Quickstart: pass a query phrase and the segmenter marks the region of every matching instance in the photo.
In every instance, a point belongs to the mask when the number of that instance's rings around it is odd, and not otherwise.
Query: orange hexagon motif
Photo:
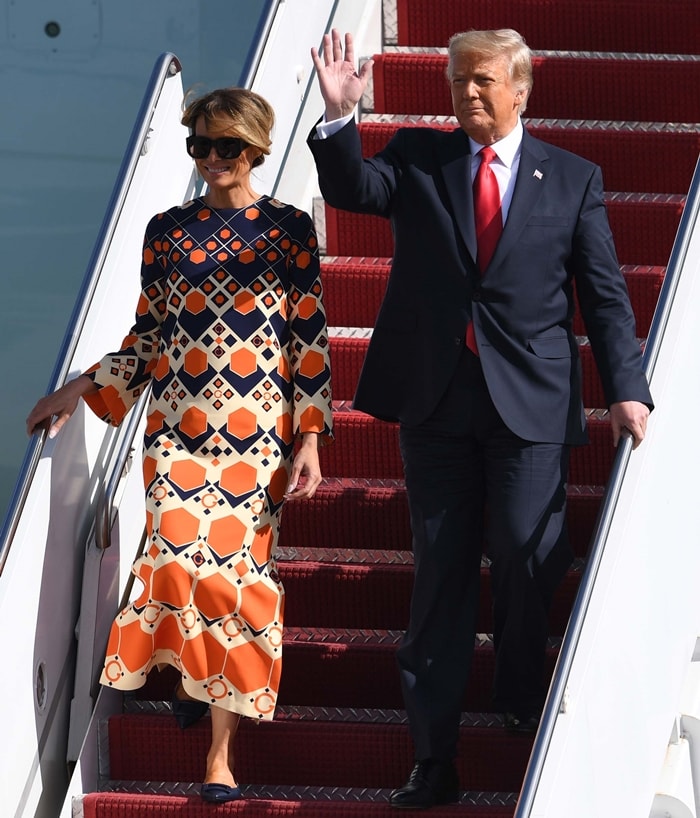
[[[171,613],[160,620],[155,636],[155,642],[158,650],[171,650],[174,654],[179,655],[181,651],[183,643],[183,636],[180,630],[176,615]]]
[[[238,593],[235,587],[220,574],[216,573],[198,581],[195,588],[193,599],[193,603],[204,616],[211,620],[225,617],[236,611],[238,603]]]
[[[136,672],[151,660],[153,653],[153,635],[143,632],[139,620],[122,627],[120,631],[120,638],[119,655],[125,668],[130,672]]]
[[[212,635],[205,631],[192,638],[186,639],[181,655],[182,664],[187,674],[195,681],[203,681],[211,675],[213,668],[220,668],[224,666],[227,651]]]
[[[153,371],[153,375],[158,381],[168,376],[170,369],[170,360],[167,353],[162,353],[159,357],[156,365]]]
[[[296,265],[301,269],[306,269],[310,263],[311,259],[311,254],[307,251],[302,251],[296,256],[295,261]]]
[[[193,348],[186,353],[184,357],[184,370],[189,374],[195,377],[206,372],[208,365],[206,353],[202,349]]]
[[[241,596],[240,611],[252,628],[256,630],[263,630],[277,615],[277,608],[279,600],[279,593],[261,582],[256,583],[242,587],[239,592]]]
[[[238,518],[233,515],[229,515],[212,522],[207,540],[209,547],[216,552],[219,557],[225,557],[239,550],[241,547],[246,531],[246,527]]]
[[[316,311],[317,306],[316,299],[311,296],[306,296],[299,302],[298,311],[300,317],[307,319],[313,315]]]
[[[269,523],[256,531],[251,548],[251,553],[257,565],[261,566],[267,563],[270,559],[273,533],[271,527]]]
[[[254,250],[248,248],[239,253],[238,259],[241,263],[246,264],[250,263],[254,261],[256,256]]]
[[[185,304],[186,310],[192,314],[198,314],[206,308],[206,298],[204,294],[198,291],[190,291],[185,298]]]
[[[176,461],[170,466],[169,473],[170,482],[175,484],[185,491],[190,491],[201,487],[205,484],[206,476],[206,469],[197,463],[189,460]]]
[[[247,291],[243,291],[235,295],[233,299],[234,308],[242,314],[247,314],[251,312],[255,309],[255,295]]]
[[[206,260],[207,257],[205,251],[200,248],[196,248],[191,252],[189,257],[191,262],[194,264],[199,264]]]
[[[154,410],[148,415],[146,429],[147,434],[152,434],[161,429],[165,418],[164,414],[158,410]]]
[[[324,419],[322,410],[316,407],[310,406],[302,412],[300,420],[300,428],[302,428],[306,431],[318,432],[319,433],[324,430]]]
[[[278,468],[272,475],[269,482],[268,491],[271,499],[274,504],[282,502],[288,482],[288,475],[286,469],[282,468]]]
[[[250,207],[245,212],[245,217],[249,220],[256,220],[260,215],[260,211],[254,207]]]
[[[185,607],[190,602],[192,579],[188,572],[177,563],[173,561],[162,566],[154,571],[151,583],[152,593],[152,598],[168,605],[179,608]]]
[[[183,414],[182,418],[178,424],[181,431],[191,438],[195,438],[207,431],[207,415],[202,411],[195,407],[189,407]]]
[[[242,461],[224,469],[221,474],[219,484],[223,489],[235,496],[241,496],[254,490],[257,485],[257,470],[252,466]]]
[[[257,359],[255,353],[251,350],[245,349],[241,349],[231,354],[230,361],[230,367],[233,372],[242,377],[248,376],[254,373],[257,369]]]
[[[270,674],[270,668],[273,661],[255,642],[248,642],[229,650],[225,663],[223,673],[240,692],[248,693],[258,689],[261,685],[261,679],[268,679]]]
[[[299,370],[301,374],[307,377],[313,377],[319,375],[324,371],[325,365],[324,356],[319,352],[309,349],[303,357],[300,364]]]
[[[280,357],[277,369],[281,377],[288,383],[291,379],[291,370],[288,359],[284,357]]]
[[[254,434],[257,430],[257,425],[256,416],[251,412],[243,407],[229,414],[227,422],[227,431],[238,439],[242,440]]]
[[[161,516],[159,531],[161,537],[170,543],[176,546],[180,546],[194,542],[197,536],[199,523],[198,519],[184,508],[174,508],[163,512]]]
[[[284,414],[277,419],[276,426],[277,433],[281,440],[286,443],[290,443],[293,438],[293,424],[291,415],[287,414]]]
[[[155,478],[157,473],[157,463],[156,459],[146,455],[143,460],[142,469],[143,467],[144,484],[145,488],[148,488]]]

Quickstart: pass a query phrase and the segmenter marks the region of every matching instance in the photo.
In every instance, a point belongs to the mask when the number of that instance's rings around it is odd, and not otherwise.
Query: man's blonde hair
[[[496,30],[471,30],[454,34],[448,42],[448,55],[447,78],[451,81],[453,77],[453,65],[455,56],[466,54],[489,61],[494,59],[505,58],[508,64],[510,78],[516,88],[523,92],[523,101],[520,107],[520,113],[524,112],[529,95],[533,86],[532,59],[531,51],[520,34],[512,29],[500,29]]]

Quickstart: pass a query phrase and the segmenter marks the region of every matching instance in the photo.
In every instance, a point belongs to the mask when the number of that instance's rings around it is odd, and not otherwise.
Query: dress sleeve
[[[324,444],[330,442],[333,437],[332,405],[328,334],[321,279],[317,240],[310,217],[305,212],[297,211],[296,216],[295,234],[290,251],[289,272],[290,287],[288,295],[290,338],[289,345],[291,373],[293,385],[293,426],[295,434],[318,432]]]
[[[164,273],[161,260],[162,252],[161,238],[162,232],[160,215],[151,220],[146,231],[143,248],[141,271],[141,294],[137,305],[135,321],[119,350],[108,354],[84,373],[93,380],[98,390],[83,397],[86,403],[102,420],[115,426],[119,425],[149,384],[153,370],[158,362],[161,328],[166,309]]]

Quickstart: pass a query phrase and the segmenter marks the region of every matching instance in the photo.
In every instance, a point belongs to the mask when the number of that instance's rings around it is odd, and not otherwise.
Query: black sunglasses
[[[234,159],[240,156],[242,152],[247,145],[245,141],[237,137],[224,137],[213,139],[203,136],[195,135],[191,135],[186,138],[187,151],[190,156],[197,159],[203,159],[208,157],[211,151],[212,147],[214,147],[219,158],[224,159]]]

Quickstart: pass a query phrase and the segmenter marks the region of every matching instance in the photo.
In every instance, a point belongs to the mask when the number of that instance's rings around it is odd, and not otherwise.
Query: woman
[[[72,414],[81,396],[104,421],[117,425],[147,386],[152,387],[144,445],[148,544],[132,570],[145,586],[140,596],[119,613],[112,627],[101,683],[127,691],[142,687],[152,666],[174,665],[182,674],[171,703],[181,728],[192,724],[211,706],[212,737],[201,794],[206,801],[230,801],[242,797],[233,772],[233,742],[241,716],[267,721],[273,716],[280,677],[284,596],[274,557],[283,500],[312,497],[321,480],[317,447],[332,435],[327,328],[323,306],[316,239],[309,215],[253,190],[250,173],[269,152],[274,115],[267,101],[246,89],[232,88],[214,91],[190,103],[181,120],[191,130],[186,146],[207,186],[206,195],[153,217],[147,227],[142,258],[142,289],[134,325],[119,351],[106,356],[85,373],[39,401],[26,420],[29,434],[47,427],[52,438]]]

